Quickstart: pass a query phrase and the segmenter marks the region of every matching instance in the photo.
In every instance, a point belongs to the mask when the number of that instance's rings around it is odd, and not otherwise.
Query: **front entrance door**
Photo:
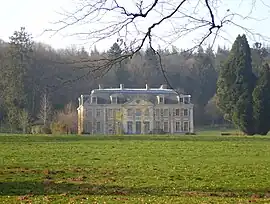
[[[141,121],[136,121],[136,134],[141,134]]]

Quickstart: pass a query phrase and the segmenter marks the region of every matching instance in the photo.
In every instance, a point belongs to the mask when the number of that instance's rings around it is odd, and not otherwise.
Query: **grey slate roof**
[[[91,91],[90,95],[82,95],[81,98],[83,97],[83,103],[88,102],[90,102],[91,96],[93,96],[97,97],[97,103],[100,104],[110,104],[110,96],[114,96],[117,97],[118,103],[122,104],[132,100],[133,99],[140,95],[140,97],[153,103],[157,103],[157,96],[161,96],[160,95],[164,96],[164,100],[165,104],[174,104],[178,103],[177,97],[178,93],[172,89],[167,89],[162,86],[159,88],[148,88],[148,86],[145,88],[138,89],[124,88],[123,85],[120,85],[120,88],[103,88],[95,89]],[[185,95],[186,97],[190,97],[189,95]]]

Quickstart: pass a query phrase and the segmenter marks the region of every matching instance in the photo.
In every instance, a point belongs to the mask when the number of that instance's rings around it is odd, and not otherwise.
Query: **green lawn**
[[[270,203],[270,137],[218,136],[210,132],[195,136],[69,136],[44,136],[0,135],[0,203],[145,203],[240,203]]]

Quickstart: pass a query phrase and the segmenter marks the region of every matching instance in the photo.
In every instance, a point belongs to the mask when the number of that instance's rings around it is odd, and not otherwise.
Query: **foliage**
[[[51,134],[52,132],[50,128],[51,127],[49,127],[42,125],[33,125],[31,128],[31,134]]]
[[[255,125],[257,134],[266,135],[270,129],[269,120],[270,122],[270,69],[268,64],[265,64],[262,69],[256,86],[253,92],[254,113],[254,118],[256,122]]]
[[[27,133],[28,133],[29,125],[30,127],[30,123],[29,112],[28,114],[27,110],[24,109],[20,111],[17,117],[18,117],[19,123],[20,128],[22,128],[24,134]]]
[[[70,102],[65,106],[64,110],[57,112],[56,117],[56,119],[58,126],[56,126],[56,128],[59,126],[61,130],[61,127],[65,127],[66,128],[65,133],[76,133],[77,131],[77,113],[76,109],[72,103]]]
[[[0,119],[9,125],[13,131],[20,129],[19,125],[18,116],[22,109],[26,109],[29,114],[30,121],[36,121],[40,118],[40,114],[42,107],[44,94],[50,96],[50,102],[51,112],[57,112],[63,109],[70,101],[76,106],[78,97],[82,94],[88,93],[92,89],[96,89],[100,83],[104,87],[118,87],[119,83],[123,83],[125,87],[134,87],[132,88],[145,87],[146,82],[151,88],[167,83],[161,70],[159,60],[159,56],[150,48],[138,52],[130,59],[119,60],[116,64],[109,66],[113,69],[106,73],[106,67],[97,70],[98,60],[108,58],[122,57],[125,52],[120,43],[112,43],[111,49],[100,53],[101,47],[96,47],[88,53],[86,49],[82,48],[73,47],[57,50],[47,45],[32,41],[31,36],[23,27],[21,30],[15,32],[8,44],[4,42],[0,43],[0,95],[1,115]],[[216,87],[217,75],[221,70],[222,64],[228,56],[229,51],[226,47],[219,47],[216,53],[210,49],[199,49],[199,52],[189,52],[179,51],[174,47],[171,49],[160,49],[158,50],[162,60],[162,66],[169,81],[173,88],[181,93],[187,93],[192,95],[192,101],[195,105],[194,118],[196,126],[208,124],[212,121],[205,112],[205,108],[209,101],[215,95]],[[261,63],[259,56],[265,61],[269,60],[269,48],[257,47],[252,49],[254,63],[259,68]],[[107,74],[103,77],[100,77],[102,74]],[[254,53],[260,53],[255,56]],[[50,123],[49,119],[46,123]]]
[[[16,203],[20,202],[35,203],[93,203],[97,202],[116,203],[122,202],[127,203],[223,203],[269,203],[269,184],[268,179],[270,164],[270,137],[251,137],[215,136],[221,132],[209,132],[193,136],[162,136],[158,135],[150,136],[71,136],[67,135],[61,136],[4,135],[0,135],[0,158],[2,158],[0,165],[0,203]]]
[[[68,128],[66,124],[59,122],[52,122],[50,126],[50,127],[52,134],[67,134],[68,130]]]
[[[251,135],[255,133],[254,129],[253,112],[252,94],[254,87],[256,79],[252,71],[250,49],[245,35],[241,36],[239,35],[235,41],[233,45],[228,58],[224,65],[222,66],[217,84],[218,84],[217,94],[218,100],[218,105],[221,110],[228,120],[232,121],[236,126],[246,134]]]

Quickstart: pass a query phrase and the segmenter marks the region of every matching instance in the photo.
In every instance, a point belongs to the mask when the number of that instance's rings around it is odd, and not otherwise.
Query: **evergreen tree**
[[[129,81],[130,75],[127,69],[126,62],[127,64],[127,60],[121,60],[120,58],[119,62],[118,62],[114,65],[113,70],[115,74],[118,84],[129,84]],[[123,51],[117,43],[114,43],[112,47],[109,49],[108,53],[110,58],[112,59],[116,59],[122,56]]]
[[[265,135],[269,132],[270,128],[269,122],[270,120],[270,69],[268,64],[265,64],[262,69],[256,86],[253,92],[254,114],[256,133],[261,135]]]
[[[241,36],[239,35],[235,41],[230,52],[228,59],[222,67],[220,71],[220,75],[218,81],[217,98],[218,96],[218,105],[221,110],[224,114],[226,118],[231,121],[243,132],[248,135],[253,135],[255,130],[254,130],[252,94],[254,87],[256,79],[252,72],[250,48],[245,35]]]
[[[31,36],[25,32],[25,28],[22,27],[20,31],[15,31],[12,37],[10,37],[9,48],[6,54],[5,63],[5,68],[3,73],[0,74],[4,77],[0,77],[5,81],[2,82],[5,88],[3,91],[5,96],[4,101],[5,105],[7,109],[8,120],[12,128],[17,128],[20,123],[20,117],[18,117],[23,109],[29,111],[30,107],[29,106],[30,104],[28,100],[31,92],[32,87],[28,86],[31,80],[27,74],[30,68],[31,55],[33,42],[31,40]]]

